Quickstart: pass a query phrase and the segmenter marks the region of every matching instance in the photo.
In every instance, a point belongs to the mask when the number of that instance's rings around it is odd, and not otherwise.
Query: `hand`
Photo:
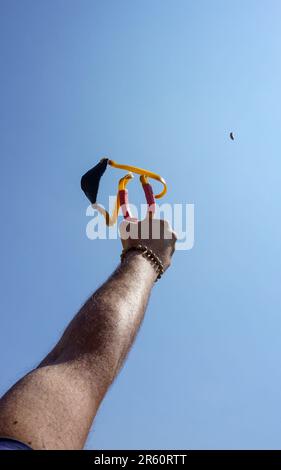
[[[145,245],[155,253],[159,257],[163,264],[165,271],[170,265],[172,256],[175,250],[175,245],[177,238],[176,233],[171,228],[169,222],[158,219],[154,219],[149,216],[142,221],[134,222],[124,220],[119,227],[120,235],[123,247],[126,250],[139,244]]]

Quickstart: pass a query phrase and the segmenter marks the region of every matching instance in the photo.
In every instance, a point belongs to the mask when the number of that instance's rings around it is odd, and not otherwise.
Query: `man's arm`
[[[125,260],[103,286],[96,291],[70,323],[57,345],[38,367],[13,386],[0,401],[0,435],[20,440],[36,449],[82,449],[101,401],[120,369],[137,333],[145,312],[150,292],[157,276],[156,271],[152,264],[137,251],[127,252]],[[175,236],[170,230],[171,239],[164,239],[163,233],[160,240],[145,240],[145,244],[155,251],[162,260],[166,270],[174,250]],[[141,242],[141,239],[130,240],[122,241],[127,248]],[[158,223],[167,230],[166,222],[153,220]]]

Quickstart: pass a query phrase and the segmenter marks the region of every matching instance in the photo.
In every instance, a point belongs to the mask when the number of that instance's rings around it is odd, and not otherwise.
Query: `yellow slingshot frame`
[[[155,173],[145,169],[139,168],[134,166],[119,164],[112,160],[108,160],[108,164],[115,168],[126,170],[132,173],[138,174],[145,178],[151,178],[156,180],[163,184],[163,191],[153,197],[157,198],[155,199],[159,199],[161,198],[166,194],[167,190],[167,185],[164,179],[159,175]],[[144,179],[140,181],[145,181]]]
[[[148,170],[129,165],[119,164],[112,160],[105,158],[101,160],[99,165],[108,164],[112,167],[130,172],[119,180],[116,202],[113,211],[112,216],[102,207],[96,202],[92,202],[92,206],[100,212],[105,218],[107,226],[113,226],[117,220],[120,208],[121,206],[124,218],[128,220],[132,220],[136,221],[131,214],[129,205],[127,185],[133,178],[133,173],[140,175],[140,179],[145,195],[148,206],[148,212],[153,216],[155,209],[155,199],[160,199],[167,193],[167,186],[165,180],[159,175]],[[154,196],[152,187],[148,181],[149,178],[153,179],[159,182],[163,185],[162,191]]]

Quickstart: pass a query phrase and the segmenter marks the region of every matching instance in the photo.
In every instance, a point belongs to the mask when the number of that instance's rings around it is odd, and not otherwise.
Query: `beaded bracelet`
[[[160,279],[164,272],[164,267],[162,262],[158,256],[150,249],[147,246],[140,244],[137,245],[123,250],[120,256],[121,260],[121,262],[123,262],[127,253],[135,250],[141,252],[143,257],[145,258],[152,263],[156,271],[157,275],[155,282],[159,279]]]

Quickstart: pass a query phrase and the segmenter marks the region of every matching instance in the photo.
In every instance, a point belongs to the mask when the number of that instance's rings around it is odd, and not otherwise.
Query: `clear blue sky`
[[[81,175],[105,154],[120,162],[128,162],[160,172],[168,180],[169,190],[165,201],[195,203],[195,245],[192,251],[176,253],[173,266],[154,289],[144,324],[124,369],[104,401],[87,444],[87,448],[160,448],[164,449],[281,448],[281,221],[281,174],[280,129],[281,123],[280,2],[255,0],[145,0],[141,1],[75,0],[0,0],[0,108],[1,200],[0,393],[4,391],[31,368],[35,366],[54,344],[68,322],[86,298],[116,266],[120,251],[120,241],[89,241],[85,234],[87,201],[79,187]],[[105,196],[120,175],[111,174],[103,187]],[[229,131],[235,132],[235,142],[229,139]]]

